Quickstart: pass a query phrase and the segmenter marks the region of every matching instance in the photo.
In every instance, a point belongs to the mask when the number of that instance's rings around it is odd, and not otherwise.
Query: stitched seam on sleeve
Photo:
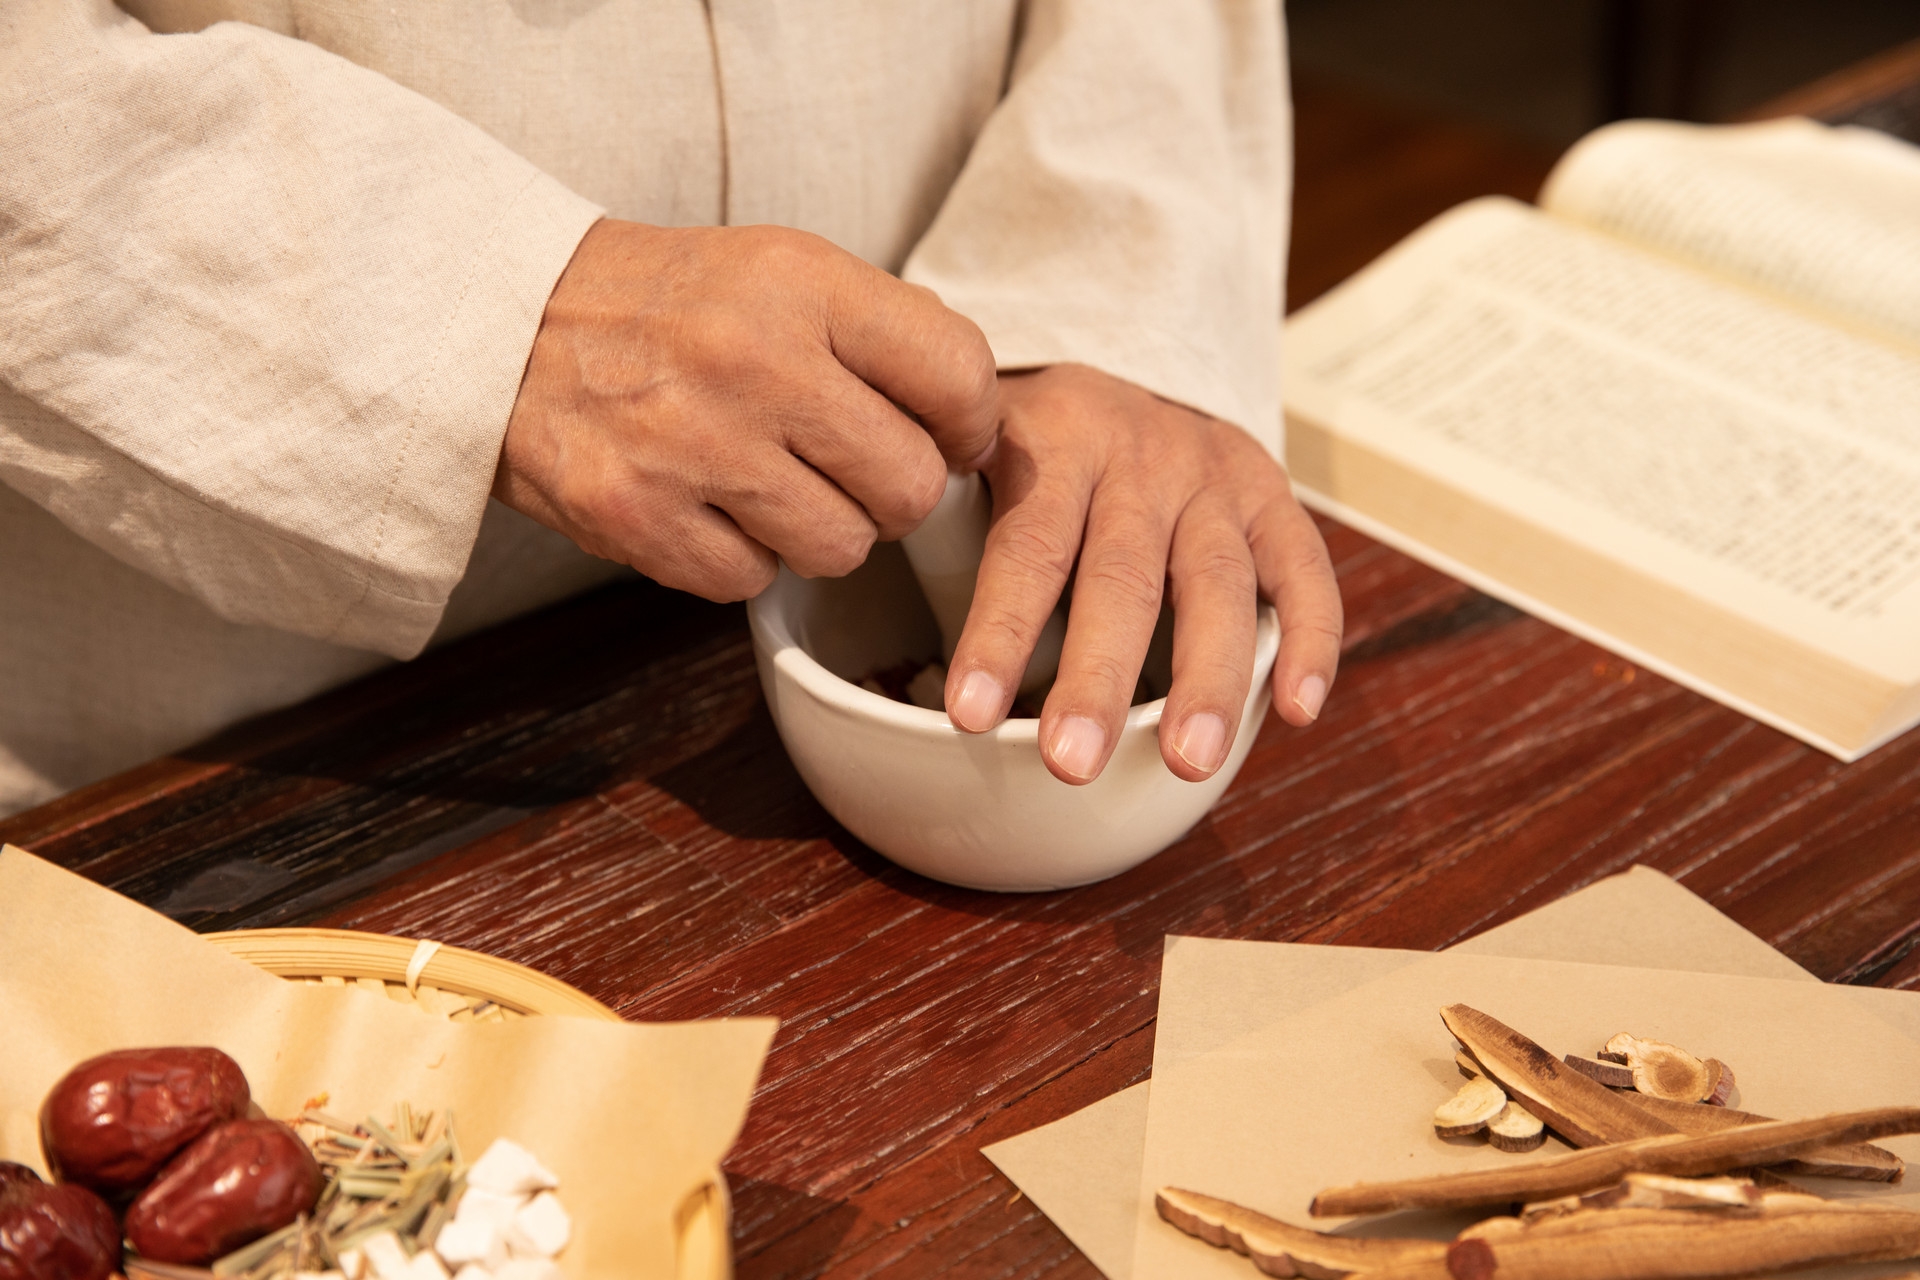
[[[371,565],[378,566],[392,504],[400,486],[411,447],[425,415],[428,391],[436,385],[456,324],[491,249],[516,208],[534,186],[547,176],[536,170],[507,203],[473,255],[460,292],[448,314],[426,374],[417,390],[415,407],[409,418],[376,521],[373,543],[366,558]],[[363,607],[376,587],[370,571],[362,577],[362,591],[342,611],[324,638],[331,639],[341,633],[355,614]],[[382,593],[406,599],[398,593],[381,587]]]

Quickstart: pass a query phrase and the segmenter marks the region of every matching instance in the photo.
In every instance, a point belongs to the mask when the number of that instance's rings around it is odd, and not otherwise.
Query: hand
[[[812,235],[776,227],[670,229],[605,219],[588,231],[548,302],[509,423],[492,493],[503,502],[563,533],[593,554],[627,563],[663,584],[722,601],[752,597],[772,582],[780,558],[803,576],[840,576],[862,563],[875,540],[895,538],[917,526],[942,494],[948,466],[975,467],[994,445],[997,395],[992,354],[978,329],[923,288],[907,285]]]
[[[1046,765],[1064,782],[1087,783],[1104,769],[1126,715],[1166,588],[1174,606],[1173,682],[1159,732],[1161,754],[1175,775],[1196,782],[1217,772],[1234,740],[1252,673],[1258,594],[1277,604],[1283,640],[1273,673],[1272,703],[1285,721],[1301,727],[1315,720],[1336,672],[1342,628],[1341,601],[1323,541],[1292,495],[1284,471],[1245,432],[1081,365],[1001,376],[1003,420],[999,450],[986,469],[996,513],[966,626],[950,668],[945,697],[951,720],[965,731],[985,732],[1005,716],[1031,650],[1070,575],[1075,577],[1061,670],[1041,713],[1040,740]]]

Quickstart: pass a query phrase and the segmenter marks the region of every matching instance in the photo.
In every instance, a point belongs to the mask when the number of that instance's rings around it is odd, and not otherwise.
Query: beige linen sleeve
[[[1290,131],[1279,0],[1029,0],[1004,96],[978,137],[960,177],[902,272],[981,325],[1003,369],[1080,361],[1247,429],[1277,452],[1280,430],[1276,338],[1280,318],[1290,174]]]
[[[376,74],[297,40],[235,22],[184,35],[156,35],[103,0],[5,0],[0,14],[0,477],[94,545],[205,603],[221,616],[406,658],[427,643],[473,546],[525,360],[551,289],[598,210],[456,115]]]

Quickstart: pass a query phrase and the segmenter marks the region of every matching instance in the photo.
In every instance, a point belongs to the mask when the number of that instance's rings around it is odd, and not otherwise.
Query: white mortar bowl
[[[986,735],[969,735],[954,728],[944,714],[893,701],[859,687],[861,677],[907,660],[938,657],[939,632],[899,547],[882,543],[861,569],[843,579],[803,579],[787,570],[748,607],[759,674],[778,731],[805,783],[828,811],[863,842],[907,869],[950,884],[994,891],[1037,892],[1088,884],[1123,872],[1177,841],[1206,813],[1241,769],[1263,719],[1280,632],[1274,610],[1263,604],[1257,628],[1255,670],[1238,733],[1224,767],[1204,783],[1188,783],[1168,771],[1156,741],[1164,698],[1131,707],[1119,742],[1102,776],[1082,787],[1063,783],[1050,774],[1039,756],[1037,719],[1008,720]],[[1166,614],[1147,663],[1149,684],[1165,689],[1170,648]]]

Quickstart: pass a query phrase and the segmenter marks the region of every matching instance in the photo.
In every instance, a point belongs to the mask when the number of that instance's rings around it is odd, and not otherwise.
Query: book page
[[[1869,130],[1792,119],[1748,125],[1706,126],[1635,120],[1598,130],[1576,145],[1556,168],[1541,196],[1541,207],[1554,214],[1915,344],[1920,344],[1920,148]]]
[[[1920,678],[1920,353],[1825,326],[1793,309],[1503,199],[1489,198],[1444,214],[1350,283],[1289,321],[1285,358],[1288,414],[1315,423],[1572,543],[1900,687]],[[1396,511],[1365,508],[1367,514],[1393,525]]]

